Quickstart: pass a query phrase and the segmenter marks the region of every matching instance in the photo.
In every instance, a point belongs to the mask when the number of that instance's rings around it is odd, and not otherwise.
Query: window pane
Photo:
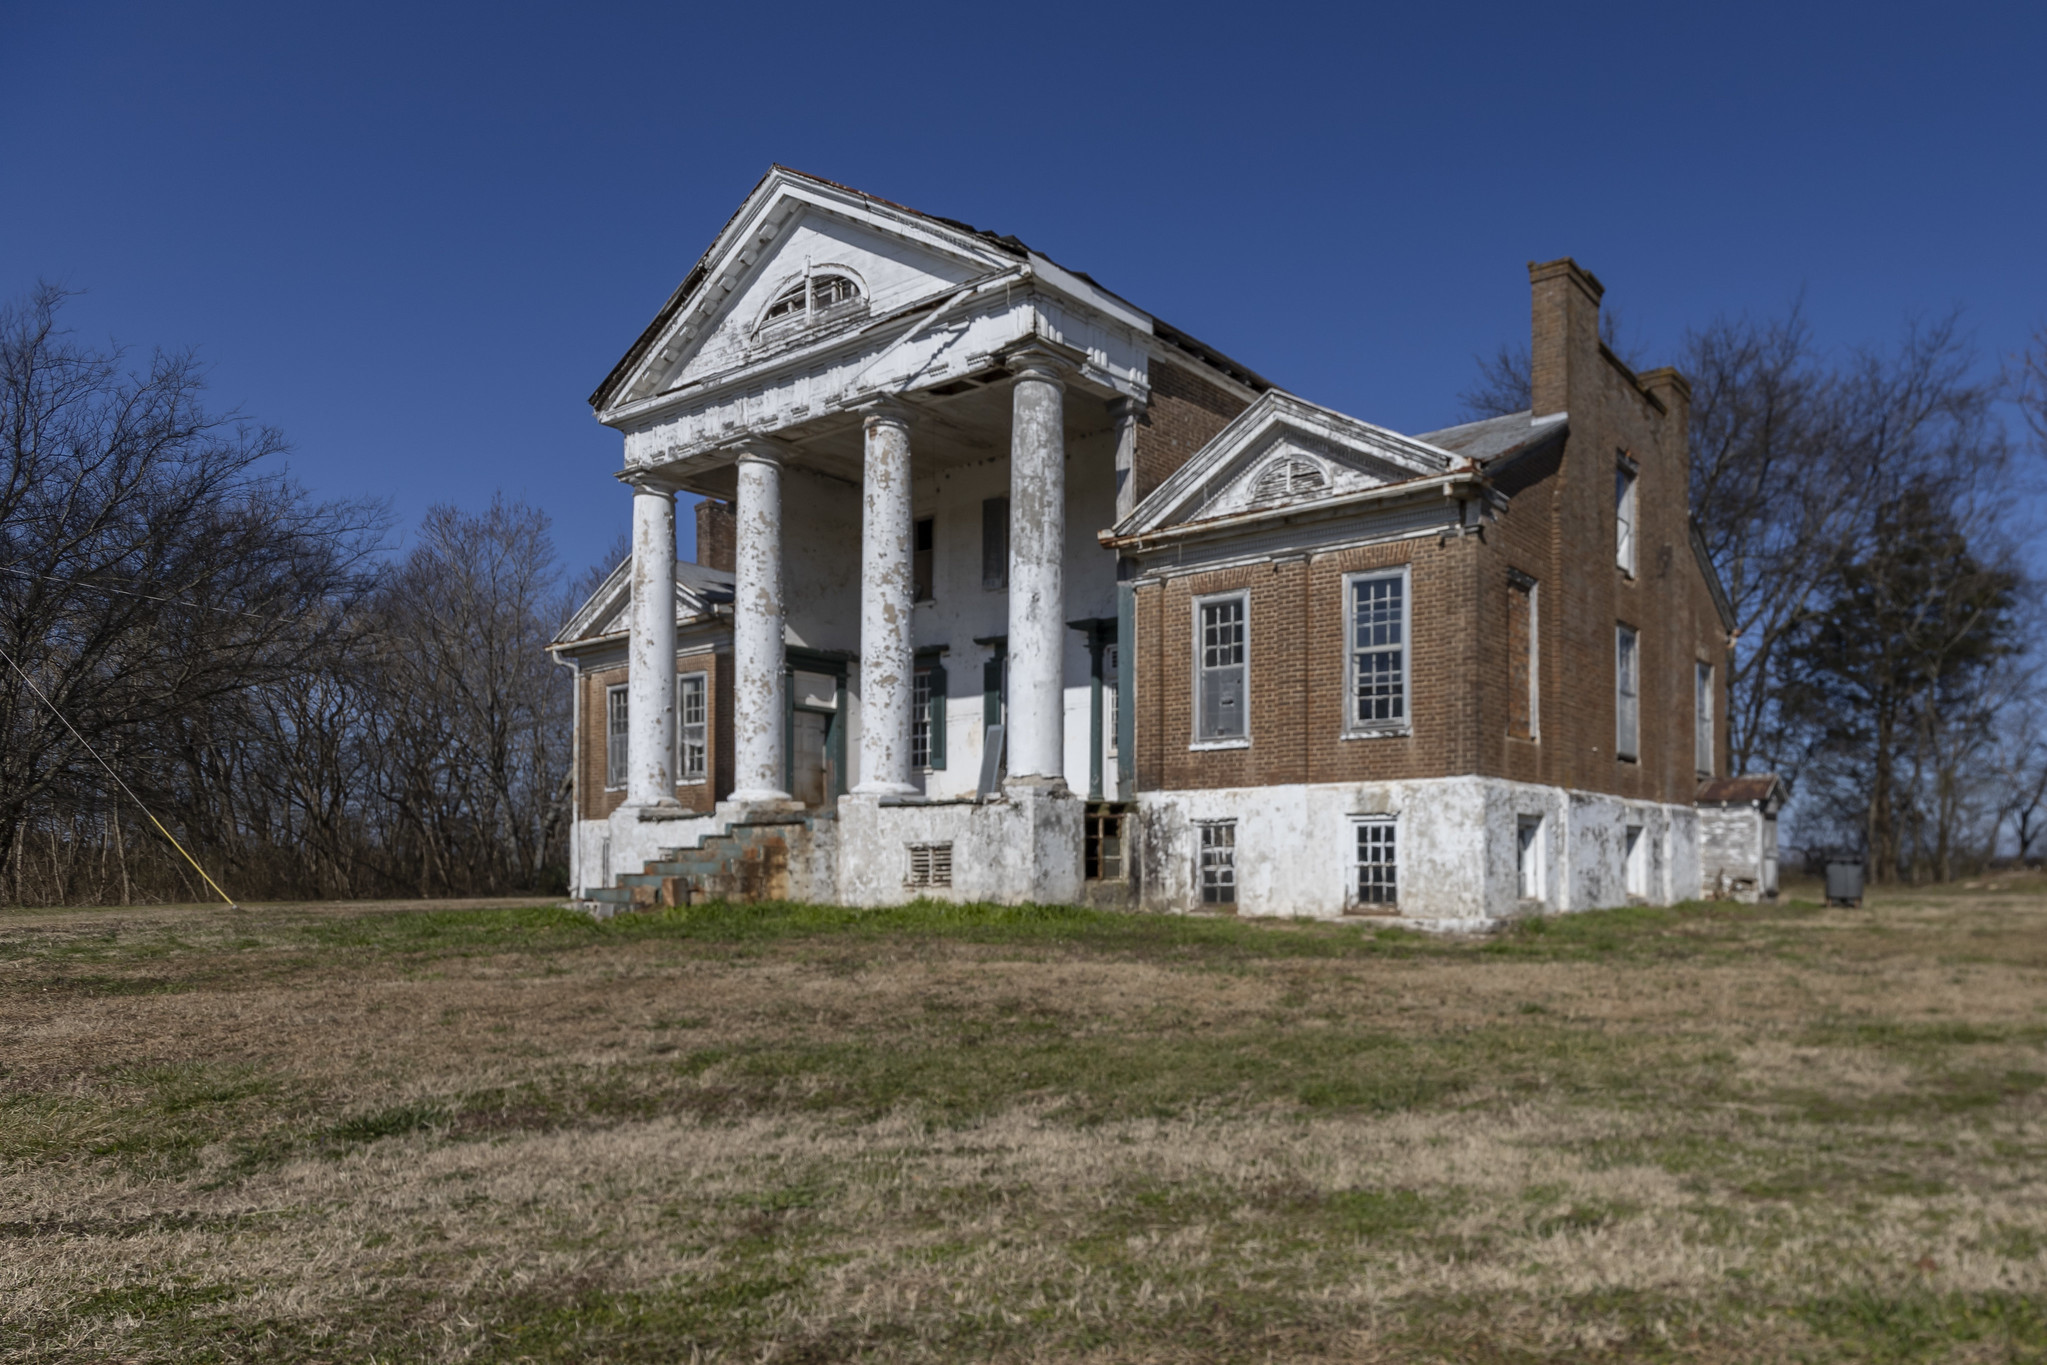
[[[678,681],[678,748],[677,781],[700,781],[707,775],[708,695],[706,674],[682,674]]]
[[[1390,905],[1397,903],[1397,868],[1395,823],[1391,820],[1366,820],[1357,824],[1357,900],[1359,904]]]
[[[1617,731],[1616,736],[1617,755],[1626,758],[1635,758],[1639,753],[1638,645],[1636,632],[1628,627],[1617,627],[1616,642]]]
[[[1358,724],[1397,722],[1405,719],[1405,582],[1399,575],[1353,581],[1352,625],[1353,721]]]
[[[1201,603],[1199,617],[1198,664],[1198,736],[1203,739],[1241,738],[1248,734],[1246,711],[1247,672],[1245,602],[1241,597]]]
[[[931,675],[929,669],[920,669],[914,673],[911,749],[911,765],[914,770],[930,767],[931,711]]]
[[[1234,873],[1234,821],[1200,825],[1200,872],[1202,899],[1204,904],[1236,904],[1236,887]]]

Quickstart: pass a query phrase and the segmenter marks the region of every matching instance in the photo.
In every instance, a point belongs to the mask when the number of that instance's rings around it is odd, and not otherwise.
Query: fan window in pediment
[[[763,313],[758,328],[762,332],[806,321],[815,322],[847,311],[863,297],[858,281],[846,274],[820,272],[796,281],[773,299]]]
[[[1291,499],[1328,488],[1328,479],[1321,467],[1312,460],[1296,456],[1284,456],[1270,462],[1257,475],[1252,488],[1253,499],[1260,502]]]

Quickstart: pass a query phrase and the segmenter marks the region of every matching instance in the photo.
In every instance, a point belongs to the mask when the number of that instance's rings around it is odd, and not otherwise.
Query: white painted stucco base
[[[1669,905],[1701,894],[1696,809],[1474,776],[1384,783],[1297,785],[1140,793],[1135,838],[1141,869],[1140,906],[1159,912],[1204,908],[1199,880],[1200,823],[1234,820],[1237,914],[1331,918],[1349,914],[1389,914],[1437,928],[1477,928],[1526,914],[1623,905],[1635,901]],[[1396,908],[1356,904],[1356,822],[1366,816],[1392,816],[1397,830],[1399,886]],[[1518,829],[1523,817],[1538,818],[1536,898],[1521,896]],[[1640,828],[1642,863],[1634,892],[1629,888],[1623,850],[1628,827]]]
[[[888,804],[855,795],[839,802],[838,891],[841,903],[860,907],[899,904],[921,897],[962,902],[1037,903],[1055,904],[1079,902],[1083,891],[1081,860],[1083,803],[1062,788],[1018,783],[1007,786],[1000,800]],[[951,886],[919,887],[909,882],[910,846],[918,844],[950,844]]]

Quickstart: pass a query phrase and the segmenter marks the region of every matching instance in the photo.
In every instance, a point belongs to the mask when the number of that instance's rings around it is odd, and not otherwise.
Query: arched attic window
[[[1252,495],[1255,501],[1280,500],[1313,492],[1329,486],[1326,476],[1316,462],[1297,456],[1283,456],[1272,461],[1261,470],[1254,481]]]
[[[818,321],[844,310],[862,298],[860,284],[849,275],[835,272],[820,272],[794,282],[774,298],[762,314],[758,331],[806,320]]]

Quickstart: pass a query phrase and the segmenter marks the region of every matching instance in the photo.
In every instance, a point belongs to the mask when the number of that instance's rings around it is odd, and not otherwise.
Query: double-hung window
[[[1349,690],[1348,732],[1359,733],[1406,729],[1409,723],[1409,681],[1410,599],[1408,570],[1404,567],[1390,571],[1353,575],[1346,580]]]
[[[1355,903],[1361,907],[1391,907],[1398,904],[1396,820],[1391,815],[1359,818],[1355,823],[1356,843],[1356,872]]]
[[[1248,739],[1248,649],[1247,593],[1196,600],[1196,711],[1195,742],[1200,743],[1239,743]]]
[[[1700,776],[1711,777],[1715,771],[1714,666],[1698,662],[1695,666],[1695,770]]]
[[[1616,708],[1617,714],[1616,753],[1619,758],[1633,760],[1639,759],[1639,638],[1637,630],[1620,624],[1616,629]]]
[[[624,683],[606,688],[605,701],[606,772],[605,785],[607,790],[618,790],[627,786],[629,725],[628,718],[628,688]]]
[[[679,674],[677,681],[677,751],[676,778],[678,783],[704,782],[708,773],[708,675],[702,672]]]
[[[1632,577],[1636,571],[1637,503],[1636,490],[1637,476],[1633,461],[1622,456],[1616,467],[1616,500],[1617,566]]]

